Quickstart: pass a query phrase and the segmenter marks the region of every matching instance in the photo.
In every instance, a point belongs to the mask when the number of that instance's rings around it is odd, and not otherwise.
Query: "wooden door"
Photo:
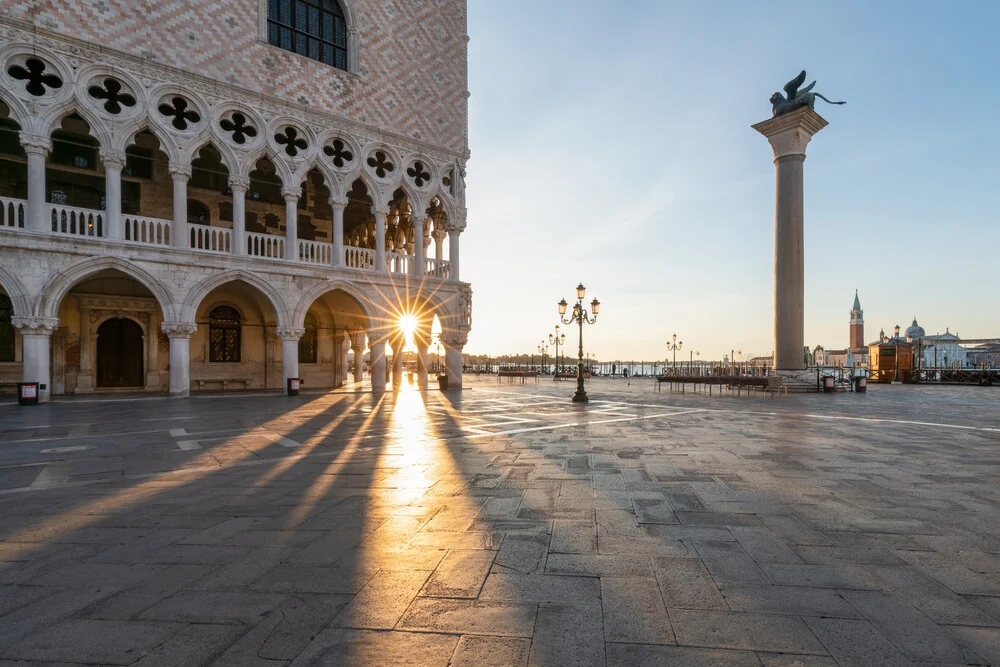
[[[97,352],[97,387],[144,387],[143,362],[143,344],[141,327],[134,321],[126,318],[106,320],[98,329]]]

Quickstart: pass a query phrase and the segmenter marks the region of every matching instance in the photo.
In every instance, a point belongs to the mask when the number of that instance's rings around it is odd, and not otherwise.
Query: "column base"
[[[588,395],[584,392],[577,391],[572,398],[572,402],[577,403],[585,403],[589,401]]]
[[[85,394],[94,393],[95,389],[91,372],[88,370],[81,370],[77,377],[77,384],[73,394]]]

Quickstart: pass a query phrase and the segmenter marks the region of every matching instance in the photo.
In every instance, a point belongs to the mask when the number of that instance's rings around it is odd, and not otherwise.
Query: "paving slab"
[[[762,665],[757,655],[749,651],[712,649],[677,646],[664,646],[633,644],[609,643],[607,647],[607,667],[750,667]]]
[[[531,642],[527,639],[504,637],[490,637],[470,635],[464,635],[460,638],[449,667],[522,667],[527,664]]]
[[[372,665],[397,666],[408,665],[447,666],[460,638],[452,635],[402,632],[380,632],[367,630],[327,629],[320,633],[291,664],[296,667],[336,665],[363,666]]]
[[[472,598],[477,597],[494,561],[495,552],[475,550],[471,551],[455,550],[449,552],[427,581],[421,594],[426,596]]]
[[[532,637],[537,605],[516,602],[423,598],[417,597],[397,625],[398,629],[437,632],[523,637]]]
[[[540,604],[538,610],[529,658],[529,665],[541,667],[562,666],[605,665],[606,658],[601,605],[558,605]]]
[[[538,574],[504,573],[490,573],[478,597],[483,600],[506,600],[524,602],[579,604],[599,604],[601,600],[601,589],[600,582],[597,578]]]
[[[665,606],[669,608],[688,609],[723,610],[729,611],[730,607],[721,593],[717,584],[701,560],[693,558],[652,557],[652,564]]]
[[[873,626],[870,622],[863,620],[820,618],[804,618],[805,622],[841,667],[899,667],[912,664],[911,660]]]
[[[174,623],[138,622],[86,619],[69,619],[38,630],[19,642],[0,648],[0,656],[40,661],[81,661],[95,663],[128,665],[184,628],[184,624]]]
[[[393,629],[423,586],[429,575],[430,571],[392,571],[382,570],[371,579],[332,622],[332,626],[369,629]]]
[[[721,648],[827,655],[827,651],[800,618],[753,613],[682,610],[670,609],[669,615],[679,645]]]

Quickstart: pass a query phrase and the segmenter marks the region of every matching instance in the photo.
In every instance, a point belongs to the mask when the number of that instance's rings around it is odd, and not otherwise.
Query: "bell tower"
[[[850,315],[850,350],[856,350],[865,348],[864,335],[864,325],[863,314],[857,290],[856,291],[854,302]]]

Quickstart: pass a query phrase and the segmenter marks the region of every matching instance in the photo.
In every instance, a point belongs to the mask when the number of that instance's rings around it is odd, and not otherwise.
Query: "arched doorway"
[[[143,333],[139,323],[127,318],[111,318],[100,325],[97,331],[97,387],[144,387],[143,342]]]

